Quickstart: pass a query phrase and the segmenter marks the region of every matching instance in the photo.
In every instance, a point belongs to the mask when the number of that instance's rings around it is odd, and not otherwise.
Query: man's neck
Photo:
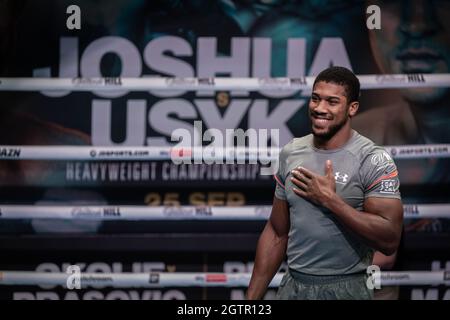
[[[339,130],[335,135],[328,139],[322,138],[313,135],[313,141],[314,147],[320,149],[329,150],[341,148],[343,146],[350,140],[353,134],[353,130],[350,126],[350,121]]]

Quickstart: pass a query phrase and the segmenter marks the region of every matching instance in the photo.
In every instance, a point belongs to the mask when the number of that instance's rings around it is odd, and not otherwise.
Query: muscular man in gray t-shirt
[[[393,160],[385,150],[351,128],[351,118],[358,110],[359,81],[351,71],[341,67],[333,67],[323,71],[315,80],[309,108],[313,134],[294,139],[283,147],[279,156],[278,171],[275,176],[276,187],[272,213],[258,243],[254,268],[247,295],[251,299],[260,299],[283,259],[287,255],[289,270],[282,279],[277,297],[284,299],[370,299],[373,293],[367,288],[365,272],[372,261],[373,252],[377,250],[389,256],[396,251],[400,238],[403,214],[397,169]]]
[[[373,250],[354,235],[343,230],[339,222],[329,209],[314,204],[293,192],[293,183],[290,179],[292,170],[298,167],[303,167],[313,172],[324,172],[326,160],[330,160],[333,165],[336,192],[346,203],[359,211],[363,210],[364,200],[369,197],[383,197],[400,199],[398,188],[397,168],[388,153],[381,148],[376,146],[368,139],[353,131],[353,135],[345,145],[339,148],[331,150],[316,149],[312,143],[312,135],[294,139],[283,148],[280,155],[279,170],[276,176],[277,183],[275,194],[277,198],[288,202],[290,215],[290,227],[287,251],[288,263],[290,268],[309,274],[324,275],[337,275],[364,272],[371,263]]]

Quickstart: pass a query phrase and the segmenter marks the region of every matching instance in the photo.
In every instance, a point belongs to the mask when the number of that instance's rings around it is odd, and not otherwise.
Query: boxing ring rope
[[[90,286],[99,287],[130,288],[196,287],[247,287],[250,281],[251,273],[210,273],[160,272],[152,272],[148,273],[78,273],[81,288]],[[406,285],[428,286],[435,285],[450,286],[450,273],[447,271],[398,271],[394,272],[376,272],[371,276],[374,284],[379,284],[383,286]],[[25,271],[0,271],[0,285],[11,286],[58,286],[67,287],[67,281],[74,281],[74,274]],[[268,287],[278,287],[282,279],[283,273],[277,273],[272,280]]]
[[[32,146],[10,145],[0,145],[0,160],[74,160],[87,161],[110,160],[172,160],[175,158],[181,160],[194,160],[198,159],[208,161],[220,161],[225,159],[241,161],[250,160],[273,161],[278,159],[279,152],[279,148],[253,148],[239,147],[225,148],[203,147],[200,146],[191,148],[171,147],[119,147],[115,146],[107,147],[85,146]],[[450,158],[450,144],[428,144],[426,145],[411,145],[385,146],[384,148],[396,159]]]
[[[201,206],[116,206],[109,205],[105,206],[92,206],[30,205],[0,205],[0,220],[19,219],[53,219],[76,220],[101,220],[107,221],[111,220],[136,221],[171,220],[239,220],[262,221],[267,220],[273,207],[269,205],[263,206],[243,206],[239,207]],[[404,217],[407,219],[426,218],[450,218],[450,204],[404,204]]]
[[[0,91],[43,91],[48,90],[91,91],[95,90],[104,91],[128,90],[137,91],[164,90],[187,90],[191,91],[204,90],[224,91],[233,90],[241,91],[278,90],[306,90],[312,88],[315,76],[291,78],[284,77],[272,78],[252,78],[222,77],[198,78],[192,77],[181,78],[150,76],[151,77],[134,78],[108,77],[86,78],[77,77],[73,78],[0,78]],[[357,75],[361,84],[361,89],[409,88],[428,87],[450,87],[450,74],[384,74],[382,75]]]

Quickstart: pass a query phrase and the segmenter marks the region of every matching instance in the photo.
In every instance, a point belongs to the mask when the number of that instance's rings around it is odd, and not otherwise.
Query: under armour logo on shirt
[[[345,184],[348,180],[348,174],[340,174],[340,172],[335,172],[335,179],[336,183],[338,183]]]

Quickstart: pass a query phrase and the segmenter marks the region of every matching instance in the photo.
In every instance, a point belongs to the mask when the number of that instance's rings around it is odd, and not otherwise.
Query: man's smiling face
[[[345,87],[341,85],[330,82],[319,81],[314,86],[309,105],[309,114],[312,125],[312,131],[315,136],[320,138],[329,139],[333,136],[346,124],[349,119],[349,105]]]

